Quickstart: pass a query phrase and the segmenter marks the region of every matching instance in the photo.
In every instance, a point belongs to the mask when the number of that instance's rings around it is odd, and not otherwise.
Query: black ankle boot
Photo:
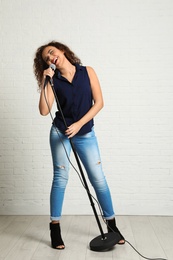
[[[120,241],[123,240],[124,240],[124,242],[118,243],[119,244],[124,244],[125,243],[125,240],[123,236],[120,232],[116,225],[115,217],[114,219],[106,220],[107,225],[108,233],[110,232],[114,232],[119,234],[120,236]]]
[[[54,224],[50,223],[50,230],[51,242],[52,248],[54,248],[60,250],[64,249],[65,248],[64,243],[62,239],[61,234],[60,223],[58,223]],[[60,248],[58,246],[64,246]]]

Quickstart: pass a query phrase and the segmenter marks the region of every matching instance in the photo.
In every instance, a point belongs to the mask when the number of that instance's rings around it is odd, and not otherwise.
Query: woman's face
[[[55,63],[56,67],[60,67],[59,66],[65,57],[64,54],[64,52],[60,50],[53,46],[48,46],[46,47],[45,47],[42,53],[42,57],[45,62],[49,65],[53,63],[54,65]]]

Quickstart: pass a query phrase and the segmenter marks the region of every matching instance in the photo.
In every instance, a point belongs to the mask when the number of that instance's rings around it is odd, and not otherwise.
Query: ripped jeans
[[[114,213],[110,191],[102,169],[102,167],[98,145],[96,136],[93,127],[92,131],[84,135],[80,136],[75,135],[72,139],[75,149],[87,173],[89,179],[95,191],[98,200],[101,206],[103,213],[104,219],[110,219],[114,217]],[[61,141],[62,140],[67,152],[68,156],[70,156],[71,149],[71,145],[69,140],[67,136],[56,130],[55,126],[52,126],[50,133],[50,142],[53,164],[53,168],[54,172],[52,185],[50,197],[50,208],[51,220],[60,220],[62,211],[62,207],[64,198],[65,190],[68,180],[69,172],[69,168],[70,164]]]

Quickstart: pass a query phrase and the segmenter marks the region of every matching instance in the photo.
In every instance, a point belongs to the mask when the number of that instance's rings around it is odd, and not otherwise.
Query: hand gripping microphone
[[[44,85],[44,89],[49,81],[52,87],[53,84],[53,81],[51,77],[50,79],[50,76],[47,75],[45,79]],[[56,68],[55,64],[51,64],[50,63],[49,68],[51,68],[54,72]]]

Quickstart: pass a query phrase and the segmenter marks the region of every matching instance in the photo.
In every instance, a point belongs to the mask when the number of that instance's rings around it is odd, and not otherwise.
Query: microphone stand
[[[82,179],[92,207],[101,235],[100,235],[93,239],[90,243],[90,249],[93,251],[103,251],[111,249],[113,247],[119,242],[120,238],[119,234],[114,232],[106,233],[106,235],[103,231],[94,203],[84,174],[78,155],[76,151],[73,143],[71,137],[69,140],[79,169]],[[54,82],[50,81],[51,85],[55,98],[58,107],[60,112],[65,126],[68,127],[61,108],[59,101],[54,88],[53,83]]]

